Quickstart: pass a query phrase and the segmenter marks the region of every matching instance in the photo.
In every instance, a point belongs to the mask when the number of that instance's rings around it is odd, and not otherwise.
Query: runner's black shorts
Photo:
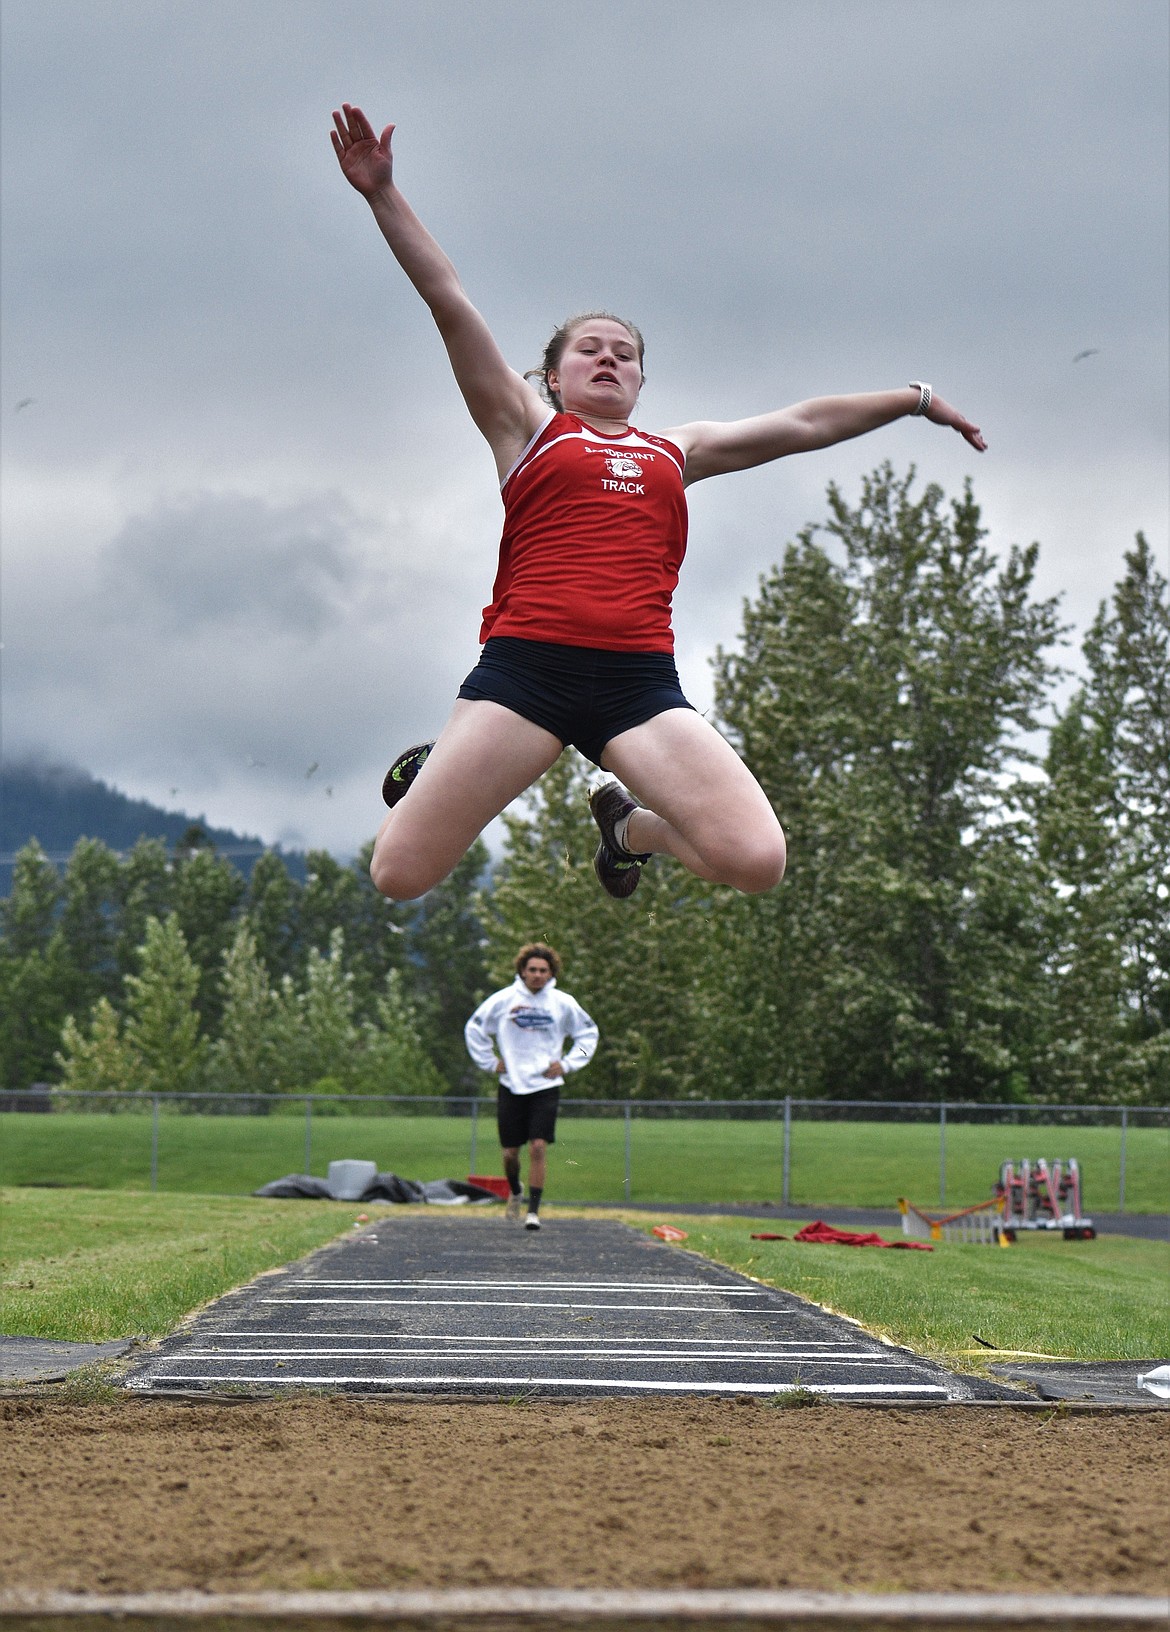
[[[533,641],[509,636],[491,636],[482,648],[480,660],[458,691],[459,698],[496,702],[543,728],[599,766],[606,744],[613,738],[672,708],[692,708],[682,691],[673,657],[663,653],[612,651]]]
[[[518,1148],[533,1139],[543,1139],[550,1145],[555,1142],[555,1127],[561,1089],[557,1086],[527,1094],[516,1094],[500,1083],[498,1087],[497,1118],[501,1148]]]

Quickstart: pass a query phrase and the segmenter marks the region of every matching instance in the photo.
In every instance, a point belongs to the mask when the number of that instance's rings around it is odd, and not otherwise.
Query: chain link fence
[[[964,1206],[991,1196],[1003,1160],[1076,1158],[1082,1173],[1087,1211],[1170,1212],[1170,1107],[1091,1106],[779,1099],[686,1102],[563,1098],[548,1180],[558,1201],[874,1206],[893,1207],[901,1194],[921,1205]],[[494,1098],[448,1097],[84,1093],[41,1086],[0,1095],[0,1183],[242,1194],[291,1172],[324,1173],[330,1160],[360,1157],[407,1178],[451,1177],[499,1171]]]

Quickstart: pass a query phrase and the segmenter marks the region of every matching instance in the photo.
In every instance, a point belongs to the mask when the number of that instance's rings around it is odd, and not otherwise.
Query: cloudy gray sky
[[[743,600],[798,527],[822,517],[828,480],[855,495],[860,475],[887,457],[956,493],[971,474],[995,548],[1041,540],[1040,593],[1063,593],[1066,616],[1083,631],[1139,528],[1167,562],[1167,8],[1162,0],[647,0],[562,7],[520,0],[2,0],[4,750],[72,761],[132,793],[279,841],[351,853],[377,827],[382,770],[399,747],[437,729],[474,654],[500,527],[492,461],[462,409],[435,332],[331,154],[330,111],[344,99],[362,104],[377,127],[393,118],[399,184],[446,248],[516,367],[530,367],[561,317],[599,303],[635,318],[647,333],[647,383],[637,420],[646,428],[757,412],[809,395],[929,380],[984,428],[991,450],[980,458],[953,435],[911,419],[853,444],[692,489],[692,544],[676,605],[680,671],[694,701],[710,702],[709,655],[735,639]]]

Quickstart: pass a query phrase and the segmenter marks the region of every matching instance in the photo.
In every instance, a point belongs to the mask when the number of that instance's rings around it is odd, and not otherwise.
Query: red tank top
[[[480,641],[496,634],[598,649],[673,653],[671,602],[687,542],[687,514],[683,482],[684,454],[669,441],[631,428],[617,436],[605,436],[571,414],[556,413],[542,427],[502,483],[505,519],[492,603],[484,609]]]

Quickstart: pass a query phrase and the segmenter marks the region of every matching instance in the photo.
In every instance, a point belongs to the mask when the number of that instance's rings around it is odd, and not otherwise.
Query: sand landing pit
[[[1165,1592],[1170,1553],[1164,1518],[1170,1475],[1170,1413],[1075,1414],[965,1405],[894,1411],[836,1405],[781,1409],[754,1399],[447,1402],[294,1395],[231,1405],[146,1398],[79,1406],[42,1398],[0,1400],[0,1585],[96,1592],[519,1585],[570,1587],[749,1587],[895,1591]]]

